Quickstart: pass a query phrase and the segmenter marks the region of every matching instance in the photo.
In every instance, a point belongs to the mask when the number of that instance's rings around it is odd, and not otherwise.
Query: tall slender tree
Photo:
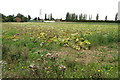
[[[99,18],[99,14],[97,14],[96,19],[97,21]]]
[[[115,17],[115,21],[119,20],[118,19],[118,13],[116,13]]]
[[[28,16],[28,21],[30,21],[31,20],[31,16],[29,14]]]
[[[107,16],[105,16],[105,21],[107,21]]]
[[[76,22],[78,19],[78,15],[76,15],[76,20],[75,18]]]
[[[92,15],[89,15],[89,20],[92,20]]]
[[[50,15],[50,20],[52,20],[52,12]]]
[[[76,16],[74,12],[72,15],[72,21],[75,21],[76,20]]]
[[[47,20],[47,14],[45,14],[45,20]]]
[[[79,20],[83,20],[83,17],[82,12],[79,16]]]
[[[66,17],[66,21],[70,21],[70,14],[71,13],[67,12]]]
[[[38,20],[42,20],[39,18],[38,16]]]
[[[90,20],[92,20],[92,16],[91,14]]]
[[[86,20],[87,18],[86,14],[83,15],[83,20]]]

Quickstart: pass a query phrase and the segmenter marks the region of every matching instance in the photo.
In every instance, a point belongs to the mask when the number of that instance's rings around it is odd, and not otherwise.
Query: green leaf
[[[87,40],[83,41],[87,44],[92,44]]]

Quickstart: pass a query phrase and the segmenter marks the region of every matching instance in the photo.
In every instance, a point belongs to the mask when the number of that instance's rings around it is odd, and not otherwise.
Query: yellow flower
[[[109,69],[108,71],[110,71]]]
[[[99,73],[101,70],[98,70]]]
[[[113,68],[112,66],[111,69]]]

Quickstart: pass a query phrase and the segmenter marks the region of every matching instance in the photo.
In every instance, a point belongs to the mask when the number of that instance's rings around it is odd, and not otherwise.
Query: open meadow
[[[110,23],[78,22],[56,22],[52,23],[36,22],[12,22],[7,23],[9,22],[5,23],[2,23],[2,45],[3,43],[2,50],[3,68],[3,78],[118,78],[118,24],[116,23]]]

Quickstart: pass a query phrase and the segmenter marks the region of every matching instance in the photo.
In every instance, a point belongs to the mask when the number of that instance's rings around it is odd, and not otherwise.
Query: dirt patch
[[[86,65],[90,63],[98,62],[102,63],[107,62],[102,60],[108,60],[112,59],[113,55],[118,53],[117,49],[114,49],[108,48],[105,46],[100,46],[102,47],[98,47],[91,50],[83,50],[77,51],[73,49],[69,48],[64,48],[60,49],[60,51],[53,52],[58,54],[58,57],[66,59],[68,62],[74,62]]]

